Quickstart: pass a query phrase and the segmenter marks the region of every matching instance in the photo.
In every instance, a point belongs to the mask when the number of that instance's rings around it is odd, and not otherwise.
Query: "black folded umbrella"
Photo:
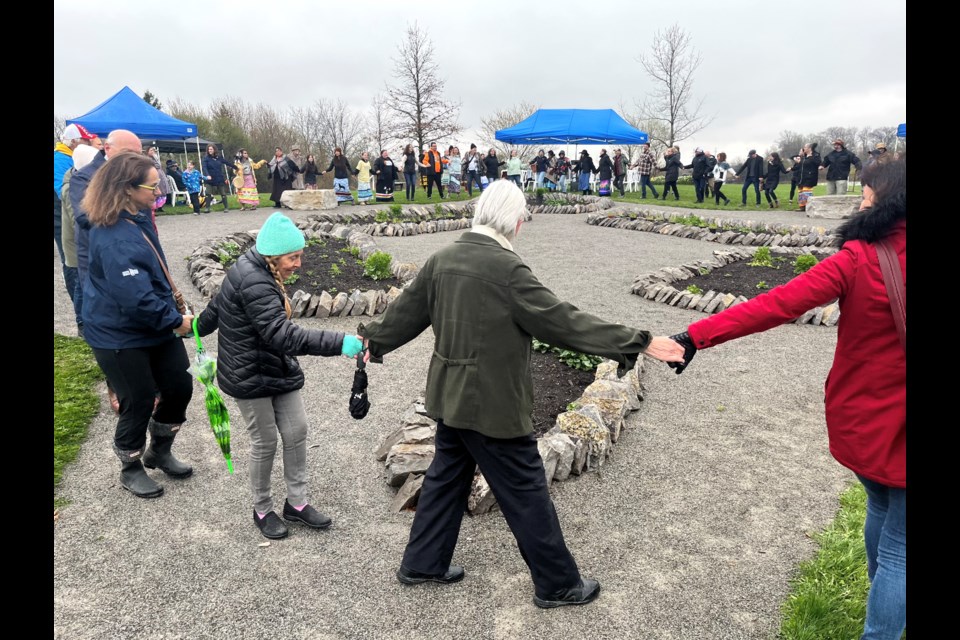
[[[357,363],[349,404],[349,411],[352,417],[359,420],[365,417],[370,407],[370,403],[367,394],[367,390],[368,382],[364,359],[365,350],[359,353],[356,357]]]

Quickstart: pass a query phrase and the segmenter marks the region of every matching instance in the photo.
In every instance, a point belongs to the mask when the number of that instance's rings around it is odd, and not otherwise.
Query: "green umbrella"
[[[216,360],[206,354],[199,336],[197,326],[197,318],[195,317],[192,324],[195,339],[197,347],[196,362],[191,368],[191,373],[205,386],[205,402],[212,429],[218,444],[226,460],[229,473],[233,473],[230,443],[230,425],[228,411],[219,390],[214,386],[216,375]]]

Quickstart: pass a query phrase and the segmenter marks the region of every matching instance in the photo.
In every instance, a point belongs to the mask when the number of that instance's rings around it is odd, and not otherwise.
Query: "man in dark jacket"
[[[590,602],[598,596],[600,584],[582,576],[564,541],[532,430],[533,395],[530,361],[532,335],[555,346],[615,359],[625,374],[643,353],[665,361],[682,360],[682,348],[668,345],[669,338],[653,337],[648,332],[606,322],[561,300],[541,284],[511,246],[526,216],[524,194],[510,181],[496,181],[483,192],[477,205],[472,228],[457,241],[429,257],[414,281],[380,318],[358,329],[373,356],[381,356],[409,342],[432,325],[434,340],[426,390],[426,412],[437,422],[435,457],[426,473],[408,543],[397,577],[404,584],[457,582],[465,576],[463,568],[450,565],[477,465],[489,484],[529,568],[535,585],[534,603],[542,609]]]
[[[827,168],[826,181],[826,195],[845,195],[847,191],[847,183],[851,165],[855,166],[857,170],[861,170],[861,162],[859,158],[845,147],[843,139],[838,138],[833,141],[833,149],[823,159],[821,167]]]
[[[696,194],[696,203],[703,203],[707,185],[707,180],[712,168],[707,157],[704,152],[703,148],[697,147],[691,164],[683,166],[686,169],[692,169],[692,178],[694,183]]]
[[[760,188],[760,179],[764,174],[763,159],[757,153],[755,149],[751,149],[748,153],[748,158],[735,173],[737,177],[743,175],[742,198],[741,207],[746,206],[748,188],[752,184],[754,188],[756,197],[756,205],[759,207],[761,203]]]
[[[202,157],[202,170],[206,186],[207,203],[205,210],[209,214],[211,210],[210,204],[214,194],[219,194],[222,199],[224,213],[229,210],[227,198],[230,192],[228,181],[228,175],[224,167],[234,169],[234,163],[218,156],[215,145],[208,145],[206,154]]]
[[[613,160],[614,186],[619,192],[621,196],[625,196],[624,181],[626,177],[628,168],[628,162],[626,157],[622,154],[622,150],[618,148],[615,150],[615,154]]]

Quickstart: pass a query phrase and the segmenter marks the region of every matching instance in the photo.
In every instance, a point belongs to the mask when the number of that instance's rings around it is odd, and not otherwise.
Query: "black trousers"
[[[444,196],[441,180],[442,174],[435,173],[431,174],[427,173],[427,196],[428,198],[432,197],[433,184],[436,184],[437,189],[441,198],[445,197]]]
[[[193,208],[194,213],[199,213],[200,209],[199,192],[189,192],[189,196],[191,204]]]
[[[613,181],[613,187],[618,190],[621,196],[625,195],[624,186],[625,174],[622,174],[615,177]]]
[[[791,182],[791,187],[790,192],[789,199],[792,203],[794,196],[798,188],[798,183],[796,182]]]
[[[677,187],[677,180],[670,181],[665,181],[662,199],[665,200],[670,189],[672,188],[674,195],[676,200],[679,200],[679,193]]]
[[[715,200],[716,204],[719,204],[721,197],[725,202],[729,202],[729,199],[723,194],[721,190],[724,183],[720,180],[716,180],[714,184],[714,192]]]
[[[448,427],[441,421],[437,424],[435,457],[426,474],[402,564],[410,570],[432,574],[442,574],[449,568],[477,465],[485,477],[517,542],[521,555],[529,568],[537,595],[542,597],[578,584],[580,575],[577,565],[565,544],[557,515],[549,495],[542,461],[533,435],[510,439],[492,438],[471,430]]]
[[[193,384],[191,375],[188,371],[190,364],[182,338],[172,338],[158,345],[149,347],[120,349],[92,349],[96,360],[119,399],[120,411],[115,433],[115,446],[124,452],[144,449],[148,424],[151,417],[161,424],[181,424],[186,420],[185,412],[193,394]],[[155,412],[153,407],[157,391],[161,396]]]

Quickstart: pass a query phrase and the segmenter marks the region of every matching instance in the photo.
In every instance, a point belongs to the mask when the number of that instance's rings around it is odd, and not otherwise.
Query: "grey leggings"
[[[278,432],[283,445],[282,455],[284,476],[287,489],[287,499],[293,507],[307,503],[306,485],[307,481],[306,454],[307,417],[301,395],[298,391],[258,399],[235,399],[247,426],[251,444],[250,467],[250,481],[255,510],[263,514],[274,509],[270,488],[272,470],[277,448]]]

